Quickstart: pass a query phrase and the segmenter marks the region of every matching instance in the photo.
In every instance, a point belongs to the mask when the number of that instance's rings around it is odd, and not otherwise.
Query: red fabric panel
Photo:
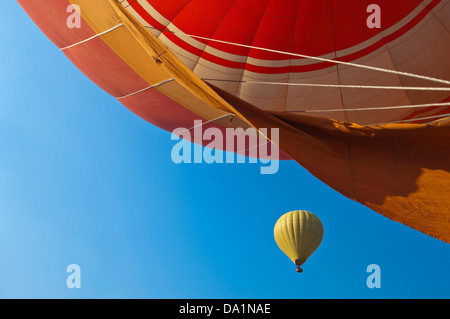
[[[366,25],[368,3],[360,0],[338,1],[291,0],[287,1],[259,0],[253,2],[251,7],[246,6],[243,1],[238,1],[230,8],[227,3],[217,2],[222,5],[216,5],[209,16],[204,12],[213,2],[205,0],[198,0],[187,3],[177,3],[171,0],[169,7],[175,25],[186,33],[237,43],[314,56],[318,56],[351,47],[369,39],[378,33],[389,28],[403,19],[423,2],[419,0],[398,1],[380,0],[371,2],[382,6],[382,29],[369,29]],[[167,32],[166,36],[180,47],[191,53],[214,63],[231,68],[242,69],[265,74],[277,74],[289,72],[305,72],[323,69],[333,65],[328,63],[320,63],[304,66],[282,67],[265,67],[244,63],[235,62],[210,54],[192,46],[177,36]],[[343,61],[353,61],[374,51],[403,35],[423,19],[442,0],[434,0],[415,18],[399,30],[368,47],[339,59]],[[199,39],[195,39],[228,53],[269,60],[282,60],[291,59],[291,56],[251,49]],[[135,2],[131,5],[150,25],[163,29],[164,27],[146,13],[139,3]],[[162,14],[168,10],[165,2],[148,0]]]
[[[150,85],[144,80],[98,37],[89,41],[63,51],[68,58],[89,78],[97,85],[108,93],[115,97],[121,97],[145,88]]]
[[[399,1],[383,0],[371,1],[370,4],[379,4],[382,9],[382,30],[370,29],[366,26],[368,2],[357,0],[334,0],[330,1],[304,0],[292,0],[280,1],[272,0],[236,1],[230,9],[229,2],[204,0],[184,1],[171,1],[147,0],[152,6],[166,18],[170,20],[185,33],[208,37],[215,33],[214,38],[248,45],[261,46],[267,48],[294,52],[317,56],[348,48],[365,41],[369,39],[379,32],[387,29],[400,21],[415,9],[423,1],[417,0],[405,0]],[[288,59],[288,57],[279,55],[275,56],[269,52],[254,51],[250,57],[265,59]],[[243,48],[227,46],[217,43],[210,43],[211,46],[234,54],[243,54]],[[135,2],[131,5],[140,14],[143,10],[139,3]],[[442,0],[434,0],[433,7]],[[205,43],[205,40],[198,40]]]

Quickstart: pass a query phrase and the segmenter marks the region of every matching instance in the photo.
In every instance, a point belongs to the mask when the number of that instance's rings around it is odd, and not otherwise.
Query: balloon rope
[[[205,81],[230,82],[234,82],[251,84],[274,85],[296,86],[313,87],[338,88],[346,88],[369,89],[373,89],[396,90],[406,90],[429,91],[450,91],[450,87],[401,87],[395,86],[376,86],[354,85],[347,85],[327,84],[305,83],[297,83],[275,82],[256,81],[246,80],[235,80],[221,79],[205,78],[201,79]]]
[[[126,8],[127,8],[134,3],[138,1],[136,0],[132,1],[134,2],[129,3],[125,6],[123,7]],[[119,3],[122,4],[126,1],[128,0],[118,0]]]
[[[315,109],[297,110],[288,110],[285,112],[300,112],[309,113],[332,112],[341,112],[364,111],[377,111],[381,110],[404,109],[411,109],[416,108],[433,107],[446,106],[450,106],[450,102],[447,102],[443,103],[437,103],[423,104],[413,105],[393,106],[371,107],[360,108],[342,109],[321,109],[313,110]]]
[[[186,129],[184,129],[180,131],[175,132],[175,131],[172,133],[176,135],[182,133],[180,132],[190,131],[195,128],[200,127],[204,125],[227,117],[232,116],[234,117],[236,115],[233,113],[228,113],[226,114],[216,118],[214,118],[205,122],[203,122],[199,124],[193,126],[193,127]]]
[[[76,43],[65,47],[59,49],[62,51],[70,48],[81,44],[89,41],[96,38],[108,33],[118,28],[123,26],[123,23],[121,23],[105,31],[95,35],[91,37]]]
[[[394,121],[390,122],[386,122],[373,124],[368,124],[364,126],[372,126],[390,124],[404,123],[422,120],[434,119],[444,117],[449,117],[450,115],[450,113],[446,113],[448,114],[443,114],[430,116],[418,118],[409,119],[405,120]],[[432,123],[438,121],[431,121],[431,122],[424,123],[427,124]],[[442,121],[449,121],[450,119],[442,119]]]
[[[174,78],[170,78],[170,79],[165,80],[158,83],[145,88],[132,93],[126,95],[121,97],[116,97],[118,100],[126,98],[142,92],[148,90],[162,85],[166,83],[170,82],[174,80]]]
[[[254,46],[242,44],[221,40],[204,37],[190,34],[187,34],[183,32],[172,31],[165,29],[161,29],[149,26],[144,26],[147,28],[157,30],[163,32],[168,32],[176,35],[183,36],[205,40],[219,43],[232,45],[240,47],[275,53],[297,57],[298,57],[337,64],[345,65],[360,68],[399,75],[420,79],[450,85],[450,81],[445,80],[411,73],[394,70],[387,69],[376,67],[337,60],[328,59],[319,57],[302,54],[294,53]]]

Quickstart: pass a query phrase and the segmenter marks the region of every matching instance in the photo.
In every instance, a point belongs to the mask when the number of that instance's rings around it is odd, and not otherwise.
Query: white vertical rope
[[[419,87],[397,86],[389,86],[367,85],[356,85],[334,84],[305,83],[273,82],[260,81],[244,80],[233,80],[221,79],[205,78],[201,79],[205,81],[228,82],[234,82],[250,84],[271,85],[297,86],[306,87],[312,87],[335,88],[342,88],[365,89],[369,89],[392,90],[405,90],[428,91],[450,91],[450,87]]]
[[[166,80],[165,80],[158,83],[145,88],[132,93],[126,95],[121,97],[117,97],[118,100],[126,98],[145,91],[150,89],[155,88],[164,84],[170,82],[174,80],[175,79],[171,78]]]
[[[89,41],[96,38],[108,33],[118,28],[123,26],[123,23],[121,23],[105,31],[95,35],[91,37],[81,41],[65,47],[59,49],[62,51],[73,47]]]
[[[365,69],[387,73],[405,76],[429,81],[450,85],[450,81],[432,77],[394,70],[387,69],[365,65],[349,62],[342,61],[323,58],[304,54],[294,53],[271,49],[255,46],[242,44],[200,36],[189,34],[182,32],[178,32],[155,28],[156,27],[145,27],[161,31],[162,32],[169,32],[176,35],[200,39],[209,41],[241,47],[263,51],[296,57],[304,58],[318,61],[344,65]]]
[[[446,113],[448,114],[443,114],[430,116],[418,118],[409,119],[405,120],[401,120],[389,122],[380,123],[372,124],[368,124],[364,126],[373,126],[389,124],[404,123],[412,122],[416,121],[420,121],[424,120],[433,119],[444,117],[449,117],[450,115],[450,113]],[[425,123],[425,124],[432,123],[433,121]]]
[[[231,116],[233,116],[234,118],[235,114],[233,113],[229,113],[224,115],[201,123],[193,126],[193,127],[186,129],[184,129],[180,131],[173,131],[172,133],[176,135],[181,133],[182,132],[190,131],[195,128],[200,127],[207,124],[218,120],[224,118]]]
[[[312,109],[300,110],[291,110],[285,111],[290,113],[297,112],[310,113],[333,112],[342,112],[365,111],[377,111],[382,110],[405,109],[409,109],[429,107],[437,107],[450,106],[450,102],[443,103],[439,103],[421,104],[414,105],[392,106],[373,107],[359,108],[337,109],[320,109],[316,110]]]

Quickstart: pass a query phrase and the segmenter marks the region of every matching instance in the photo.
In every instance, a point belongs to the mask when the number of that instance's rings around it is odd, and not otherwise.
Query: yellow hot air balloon
[[[310,212],[301,210],[289,212],[280,217],[276,223],[274,229],[274,234],[275,240],[280,249],[297,265],[297,272],[303,272],[301,266],[315,251],[319,246],[322,240],[324,231],[322,223],[317,216]]]

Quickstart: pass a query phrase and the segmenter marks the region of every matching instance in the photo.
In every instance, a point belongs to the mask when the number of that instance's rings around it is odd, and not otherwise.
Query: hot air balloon
[[[376,0],[368,2],[357,0],[340,1],[292,0],[95,0],[17,0],[32,19],[72,62],[94,82],[143,119],[168,131],[192,127],[195,120],[203,120],[202,129],[214,127],[224,131],[227,127],[257,130],[279,128],[279,143],[273,142],[270,135],[263,135],[271,150],[280,151],[280,159],[293,159],[315,176],[337,191],[387,217],[444,241],[450,242],[450,4],[447,0]],[[81,15],[79,25],[70,22],[75,14]],[[234,151],[252,157],[248,149]]]
[[[274,234],[275,240],[280,249],[292,260],[297,267],[296,272],[303,272],[301,267],[305,262],[317,249],[322,242],[324,231],[322,223],[318,217],[311,212],[300,210],[295,210],[287,213],[280,217],[276,223],[274,229]]]

